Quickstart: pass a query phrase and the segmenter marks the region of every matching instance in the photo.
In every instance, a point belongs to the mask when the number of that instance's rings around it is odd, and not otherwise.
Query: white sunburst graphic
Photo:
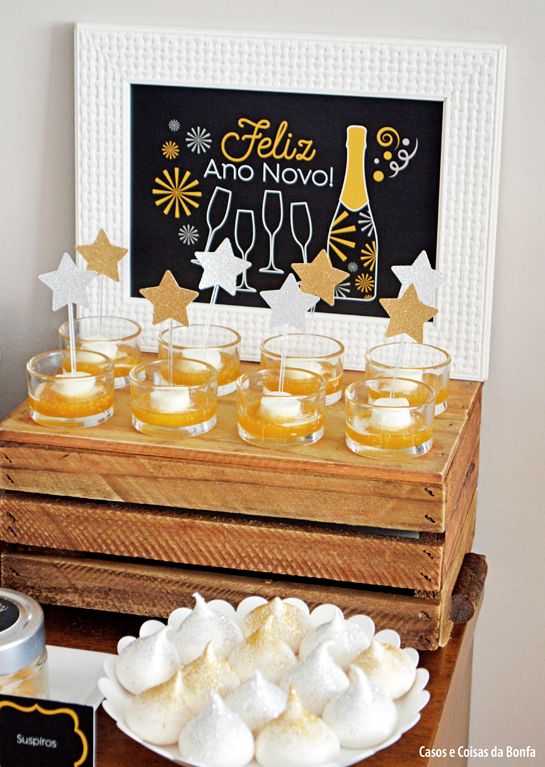
[[[354,273],[358,271],[358,267],[359,268],[357,263],[353,261],[352,261],[348,264],[347,268],[350,273]]]
[[[212,142],[211,135],[206,129],[196,126],[187,131],[186,136],[186,143],[190,151],[198,154],[205,153],[209,150]]]
[[[189,225],[185,225],[180,227],[178,231],[178,235],[181,242],[186,245],[193,245],[198,242],[199,237],[199,233],[196,227]]]
[[[179,131],[180,127],[180,122],[176,119],[172,119],[168,122],[168,126],[171,131],[175,132]]]

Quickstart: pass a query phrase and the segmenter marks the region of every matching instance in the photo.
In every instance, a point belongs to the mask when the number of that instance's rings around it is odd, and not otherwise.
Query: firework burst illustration
[[[175,218],[180,218],[180,207],[186,216],[190,216],[192,212],[190,206],[195,209],[199,207],[199,203],[193,198],[200,198],[203,193],[195,188],[200,184],[197,179],[189,181],[191,175],[189,171],[185,171],[183,176],[180,181],[180,167],[174,167],[174,178],[169,170],[163,170],[162,174],[165,178],[156,177],[155,182],[159,188],[152,188],[152,194],[158,198],[155,201],[156,206],[165,206],[163,212],[166,216],[173,210]]]
[[[363,263],[364,267],[370,269],[370,271],[373,271],[375,267],[377,255],[377,249],[375,239],[371,243],[366,243],[364,247],[361,251],[362,255],[359,257]]]
[[[335,298],[344,298],[348,296],[350,292],[350,282],[344,282],[336,286],[335,291]]]
[[[358,265],[355,261],[351,261],[348,265],[347,268],[350,273],[354,273],[358,271]]]
[[[198,126],[190,129],[186,135],[186,142],[189,149],[193,152],[198,154],[205,153],[209,150],[212,142],[211,135],[207,130]]]
[[[169,129],[173,132],[177,132],[180,128],[180,122],[176,119],[171,119],[168,124]]]
[[[371,275],[365,274],[361,274],[356,278],[355,283],[356,288],[361,292],[365,294],[373,292],[374,288],[374,279]]]
[[[162,144],[161,150],[163,155],[166,159],[172,160],[178,157],[180,151],[179,146],[176,142],[172,141],[167,141]]]
[[[341,226],[342,222],[350,215],[344,210],[333,222],[332,224],[329,238],[331,247],[340,259],[343,261],[347,261],[347,255],[341,250],[340,246],[351,249],[355,248],[355,241],[351,239],[347,239],[346,235],[356,231],[356,226],[353,224]]]
[[[184,225],[179,228],[178,235],[181,242],[186,245],[194,245],[198,241],[199,237],[199,233],[197,228],[193,226],[189,225]]]
[[[371,236],[373,235],[374,231],[374,221],[370,212],[370,211],[367,205],[359,214],[358,223],[362,232]]]

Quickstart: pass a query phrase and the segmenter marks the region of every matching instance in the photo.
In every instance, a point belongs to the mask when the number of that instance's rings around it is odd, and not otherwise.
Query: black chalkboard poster
[[[138,296],[140,288],[157,284],[168,267],[182,286],[196,290],[203,270],[193,262],[195,251],[214,249],[228,236],[236,253],[253,263],[233,298],[222,291],[220,303],[265,308],[258,291],[280,287],[295,261],[312,260],[323,247],[328,250],[333,265],[348,272],[347,280],[339,286],[333,308],[320,301],[318,311],[371,316],[385,316],[377,298],[397,296],[400,286],[390,268],[393,264],[411,264],[421,250],[426,250],[433,267],[436,259],[443,108],[439,101],[153,85],[131,85],[130,244],[131,295]],[[199,299],[208,303],[211,291],[203,291]]]

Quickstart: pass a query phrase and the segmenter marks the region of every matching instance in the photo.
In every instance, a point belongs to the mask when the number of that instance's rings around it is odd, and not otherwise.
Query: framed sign
[[[155,350],[157,331],[151,324],[151,307],[139,295],[139,288],[157,284],[168,267],[184,287],[196,289],[202,272],[194,260],[195,251],[215,249],[226,236],[237,254],[251,263],[234,296],[222,293],[213,321],[235,327],[243,337],[243,357],[257,360],[259,343],[268,333],[269,312],[258,291],[278,288],[291,271],[291,263],[310,260],[325,247],[334,266],[347,271],[347,279],[337,287],[334,307],[320,301],[307,329],[338,337],[347,346],[346,367],[361,370],[366,350],[383,339],[387,320],[378,299],[397,296],[400,286],[390,266],[411,263],[423,249],[445,277],[438,296],[439,316],[426,327],[427,340],[450,350],[456,378],[483,379],[487,376],[505,50],[502,46],[446,43],[286,36],[80,25],[76,27],[77,101],[77,242],[92,241],[102,226],[115,242],[129,248],[120,283],[109,282],[104,288],[105,312],[134,318],[144,326],[144,347]],[[193,322],[203,321],[210,291],[204,291],[191,309]],[[99,288],[91,288],[92,312],[98,310]]]

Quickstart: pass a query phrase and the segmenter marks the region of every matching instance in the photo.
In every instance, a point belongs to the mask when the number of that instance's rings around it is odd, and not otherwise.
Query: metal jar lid
[[[0,675],[6,675],[13,674],[30,665],[41,655],[45,646],[45,639],[44,616],[41,606],[33,599],[21,593],[10,589],[0,588]]]

